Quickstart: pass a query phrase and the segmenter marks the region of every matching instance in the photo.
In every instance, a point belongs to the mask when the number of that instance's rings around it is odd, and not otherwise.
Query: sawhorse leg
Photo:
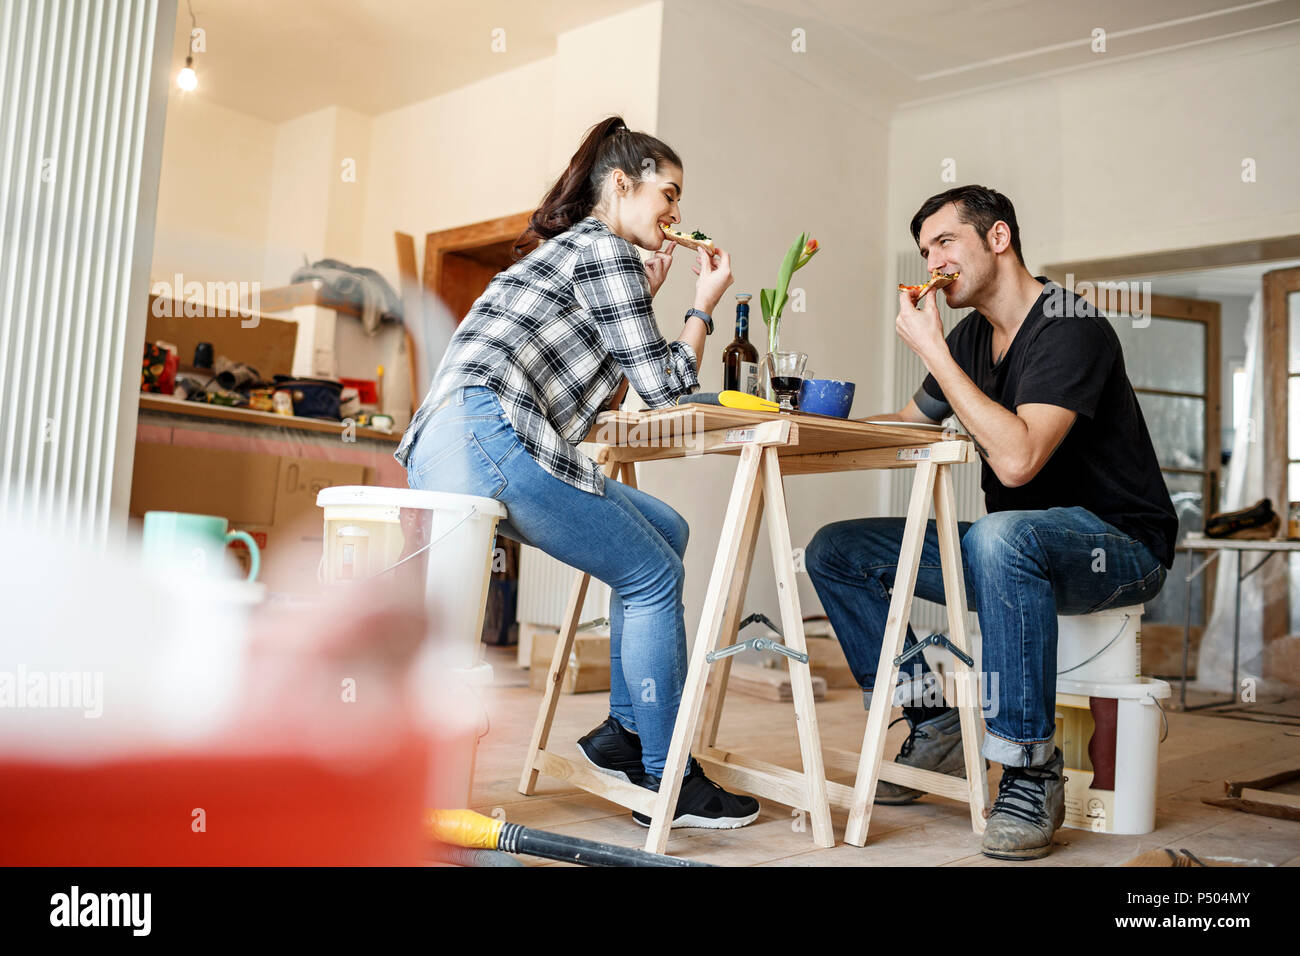
[[[965,585],[949,465],[922,460],[916,468],[873,694],[845,837],[847,844],[865,846],[875,793],[880,776],[887,726],[900,667],[894,662],[903,650],[931,502],[935,509],[951,641],[965,653],[970,654],[965,627]],[[969,800],[973,830],[983,832],[987,793],[987,772],[979,751],[978,698],[974,670],[957,659],[957,693],[967,777],[962,798]],[[954,797],[954,781],[943,774],[891,765],[892,782]]]
[[[742,447],[698,630],[691,656],[660,788],[655,803],[645,847],[647,851],[661,853],[665,850],[694,732],[700,718],[709,666],[706,657],[717,645],[726,603],[737,568],[745,519],[753,506],[752,498],[758,494],[758,477],[762,448],[755,444],[747,444]]]
[[[737,641],[740,622],[744,613],[744,605],[763,507],[762,494],[751,495],[749,510],[745,516],[740,543],[741,562],[736,571],[728,594],[719,643],[724,647]],[[707,681],[703,720],[699,732],[698,743],[701,750],[713,747],[716,742],[733,657],[729,656],[721,659],[711,671]]]
[[[784,642],[791,650],[806,656],[807,652],[782,480],[777,448],[766,448],[763,459],[764,498],[779,601],[781,611]],[[803,776],[814,841],[820,847],[832,847],[834,841],[826,779],[813,691],[810,661],[802,662],[787,658],[801,750]]]
[[[966,629],[966,591],[962,556],[950,466],[940,465],[935,491],[936,525],[941,557],[949,631],[947,637],[958,649],[973,657]],[[983,833],[986,825],[985,816],[988,794],[987,769],[981,753],[983,730],[979,717],[980,697],[978,690],[979,673],[959,657],[955,657],[956,693],[969,791],[969,801],[972,826],[976,833]]]

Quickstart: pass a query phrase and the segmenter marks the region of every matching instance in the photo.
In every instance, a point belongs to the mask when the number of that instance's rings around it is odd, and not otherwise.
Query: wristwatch
[[[688,319],[693,315],[701,319],[704,323],[706,327],[706,335],[711,335],[714,330],[714,324],[712,318],[707,313],[691,307],[686,313],[685,318]]]

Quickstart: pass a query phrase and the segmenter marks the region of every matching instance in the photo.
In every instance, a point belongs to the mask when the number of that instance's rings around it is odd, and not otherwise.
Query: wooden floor
[[[1057,831],[1055,852],[1042,861],[1006,864],[983,857],[965,805],[930,795],[909,806],[875,808],[865,849],[842,844],[846,813],[833,811],[837,845],[826,849],[814,847],[806,815],[765,799],[757,822],[738,830],[673,829],[667,852],[720,865],[843,866],[900,865],[935,866],[1089,866],[1121,864],[1147,850],[1168,847],[1251,865],[1300,866],[1300,823],[1215,808],[1200,802],[1203,796],[1223,796],[1223,779],[1251,779],[1300,766],[1300,726],[1184,713],[1169,713],[1169,737],[1161,744],[1155,832],[1144,836],[1121,836],[1070,829]],[[623,808],[542,775],[535,796],[523,796],[516,790],[541,694],[528,688],[528,672],[515,666],[515,648],[487,648],[496,679],[487,699],[492,728],[479,744],[472,809],[532,827],[628,846],[642,847],[646,832]],[[718,746],[752,754],[797,769],[800,763],[792,706],[731,693],[724,710]],[[866,724],[861,694],[853,690],[832,690],[817,707],[824,746],[858,750]],[[607,693],[562,696],[551,738],[551,749],[577,756],[576,740],[608,715]],[[892,729],[885,754],[895,755],[906,731],[904,723]],[[1298,700],[1258,705],[1278,712],[1296,713]],[[995,794],[999,765],[991,765],[991,792]],[[833,773],[833,778],[852,786],[852,779]]]

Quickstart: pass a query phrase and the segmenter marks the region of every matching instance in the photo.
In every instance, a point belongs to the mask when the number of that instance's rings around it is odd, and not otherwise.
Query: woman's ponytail
[[[609,172],[616,168],[622,169],[632,181],[639,182],[648,158],[655,163],[670,163],[680,168],[681,160],[670,147],[649,134],[629,131],[621,116],[611,116],[590,128],[562,175],[553,185],[530,218],[529,225],[513,247],[517,259],[531,251],[539,242],[561,234],[589,215],[599,200],[600,185]]]

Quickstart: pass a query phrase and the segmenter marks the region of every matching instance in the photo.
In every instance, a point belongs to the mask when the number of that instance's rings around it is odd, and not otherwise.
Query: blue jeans
[[[543,470],[523,447],[491,389],[474,385],[455,392],[451,402],[428,419],[415,442],[407,463],[410,488],[483,496],[501,501],[509,513],[497,528],[505,536],[537,548],[564,563],[588,573],[610,586],[611,715],[625,728],[640,735],[645,772],[662,776],[687,669],[686,640],[682,597],[688,524],[674,509],[650,495],[607,477],[604,497],[575,488]]]
[[[1054,749],[1058,614],[1080,614],[1146,602],[1157,596],[1167,571],[1145,546],[1079,506],[1043,510],[997,512],[959,526],[968,607],[978,614],[982,639],[982,671],[989,689],[996,685],[996,705],[987,708],[983,756],[1009,766],[1038,766],[1050,760]],[[873,689],[905,522],[903,518],[868,518],[833,523],[820,529],[805,551],[805,565],[857,680],[864,689]],[[945,598],[935,521],[928,522],[914,592],[919,597],[942,604]],[[913,687],[925,680],[928,666],[919,654],[899,681]],[[909,625],[905,645],[912,646],[916,639]]]

